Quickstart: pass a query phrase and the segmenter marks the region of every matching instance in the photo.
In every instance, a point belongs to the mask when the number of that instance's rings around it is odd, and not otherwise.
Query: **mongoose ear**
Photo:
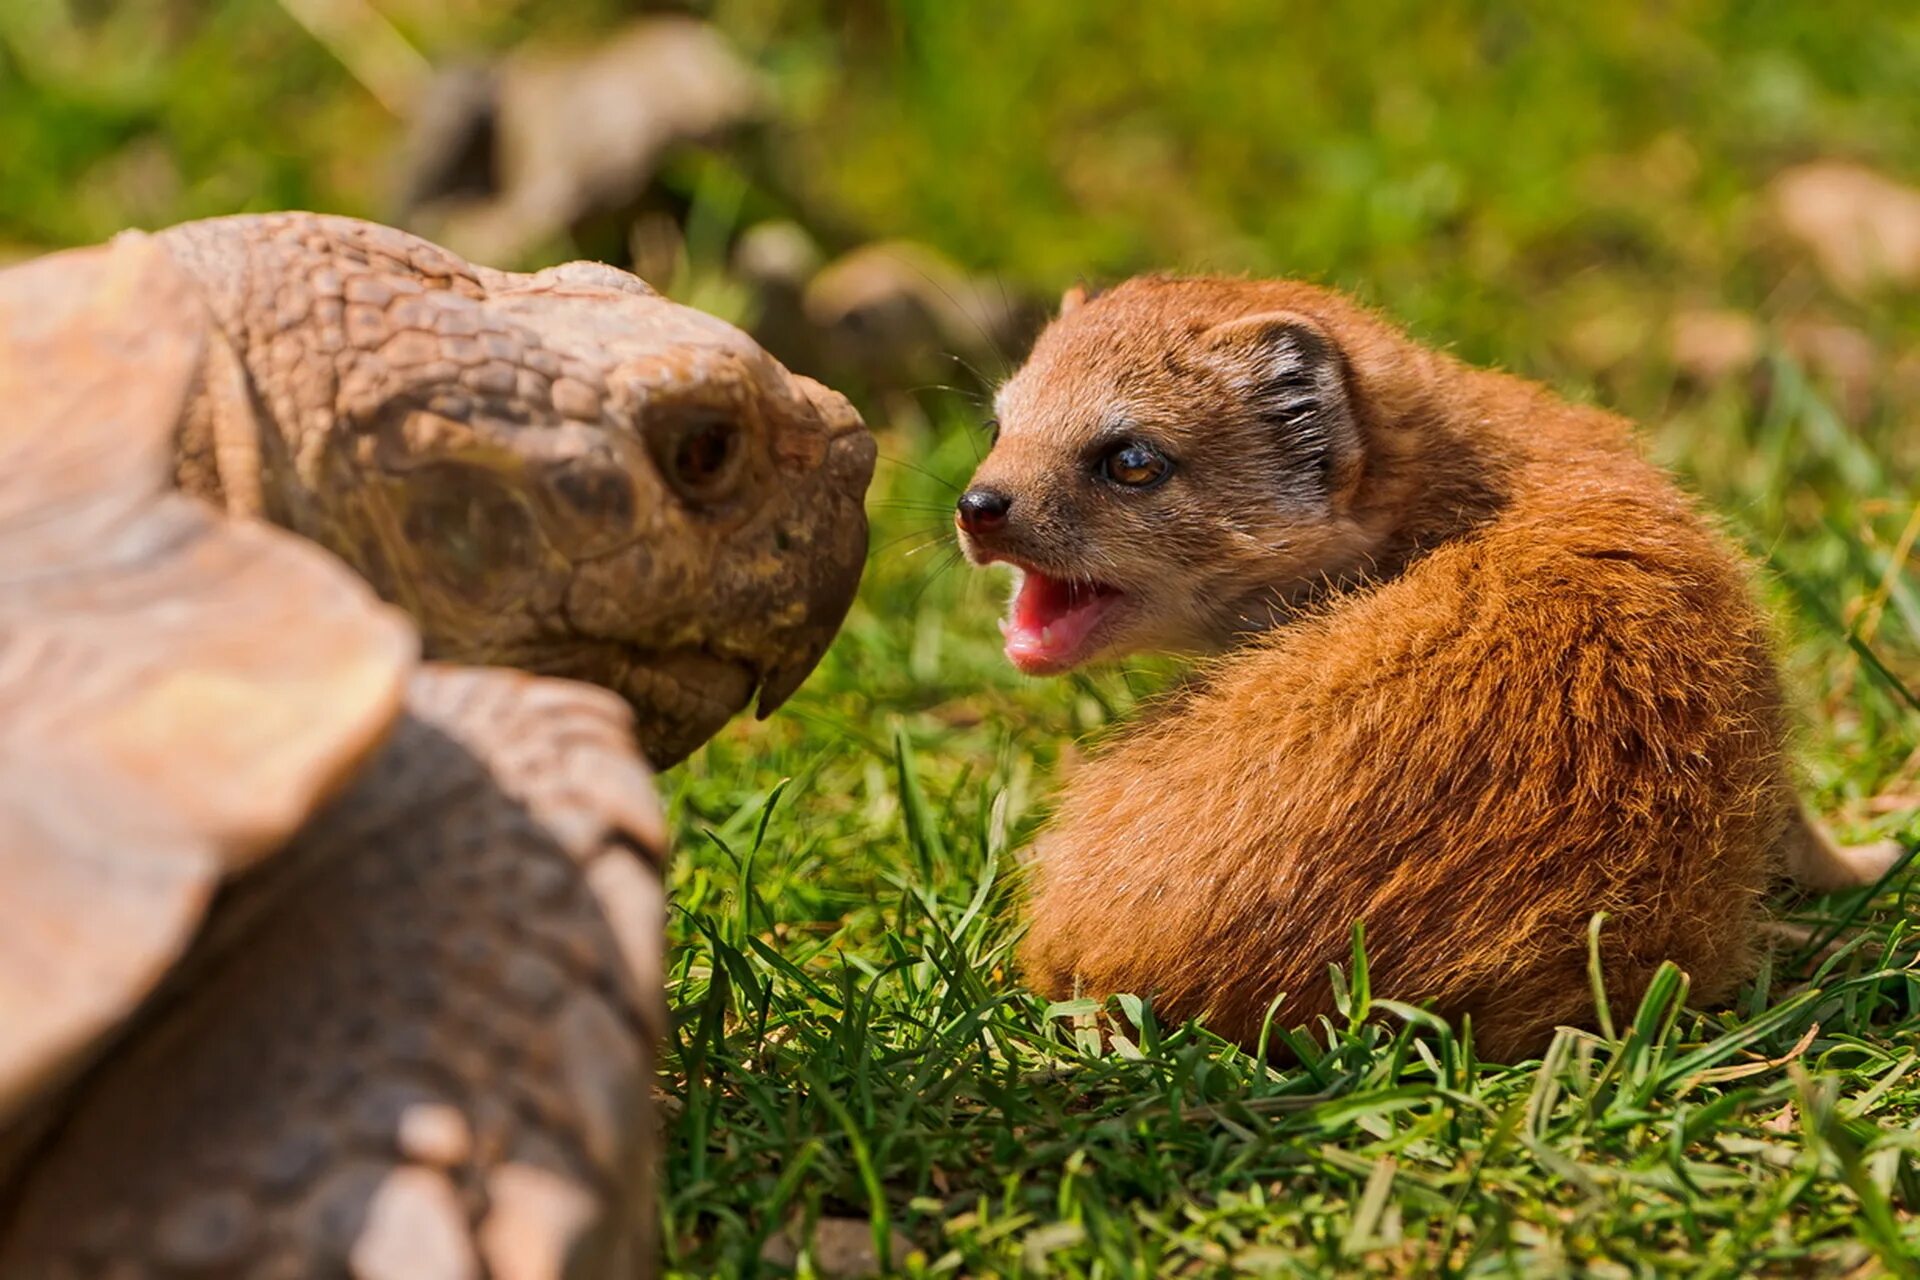
[[[1282,310],[1227,321],[1208,330],[1203,341],[1218,354],[1260,418],[1271,425],[1288,465],[1323,498],[1345,491],[1358,472],[1362,442],[1347,383],[1344,355],[1330,334],[1313,319]]]
[[[1065,290],[1060,298],[1059,315],[1063,317],[1069,315],[1083,305],[1099,295],[1100,290],[1083,282],[1078,282]]]

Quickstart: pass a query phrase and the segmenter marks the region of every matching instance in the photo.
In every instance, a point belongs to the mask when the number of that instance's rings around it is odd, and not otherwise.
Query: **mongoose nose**
[[[1012,502],[1011,496],[990,488],[975,488],[962,495],[957,504],[957,521],[967,533],[977,534],[993,530],[1004,524]]]

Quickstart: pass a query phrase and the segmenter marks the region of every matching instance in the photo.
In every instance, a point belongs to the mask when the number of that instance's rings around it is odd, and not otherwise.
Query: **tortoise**
[[[770,711],[807,675],[839,622],[859,575],[873,443],[843,399],[779,367],[734,329],[665,301],[624,272],[582,263],[523,277],[482,270],[393,229],[306,214],[186,224],[0,272],[0,916],[0,1276],[615,1277],[651,1273],[651,1057],[662,1036],[663,822],[647,764],[677,760],[752,698]]]

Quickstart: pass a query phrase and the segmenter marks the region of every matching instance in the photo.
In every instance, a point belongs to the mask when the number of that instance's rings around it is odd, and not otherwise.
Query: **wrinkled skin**
[[[867,542],[861,501],[872,472],[875,444],[844,397],[785,369],[733,326],[663,299],[636,277],[601,264],[574,263],[523,276],[474,266],[421,239],[371,223],[311,214],[273,214],[183,224],[156,237],[197,283],[213,318],[213,341],[178,439],[177,482],[235,514],[263,516],[328,546],[418,621],[430,657],[568,676],[615,689],[635,707],[640,738],[656,765],[675,763],[759,693],[765,716],[801,684],[834,635],[856,588]]]

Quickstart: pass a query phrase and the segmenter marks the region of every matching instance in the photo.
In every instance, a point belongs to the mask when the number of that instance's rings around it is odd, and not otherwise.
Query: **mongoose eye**
[[[709,503],[726,497],[735,476],[742,451],[739,444],[740,433],[736,424],[722,417],[702,416],[694,418],[663,434],[656,445],[656,457],[671,484],[681,496],[694,503]]]
[[[1118,442],[1101,457],[1098,470],[1104,478],[1118,485],[1131,488],[1147,488],[1162,482],[1172,471],[1172,462],[1153,446],[1136,440]]]

